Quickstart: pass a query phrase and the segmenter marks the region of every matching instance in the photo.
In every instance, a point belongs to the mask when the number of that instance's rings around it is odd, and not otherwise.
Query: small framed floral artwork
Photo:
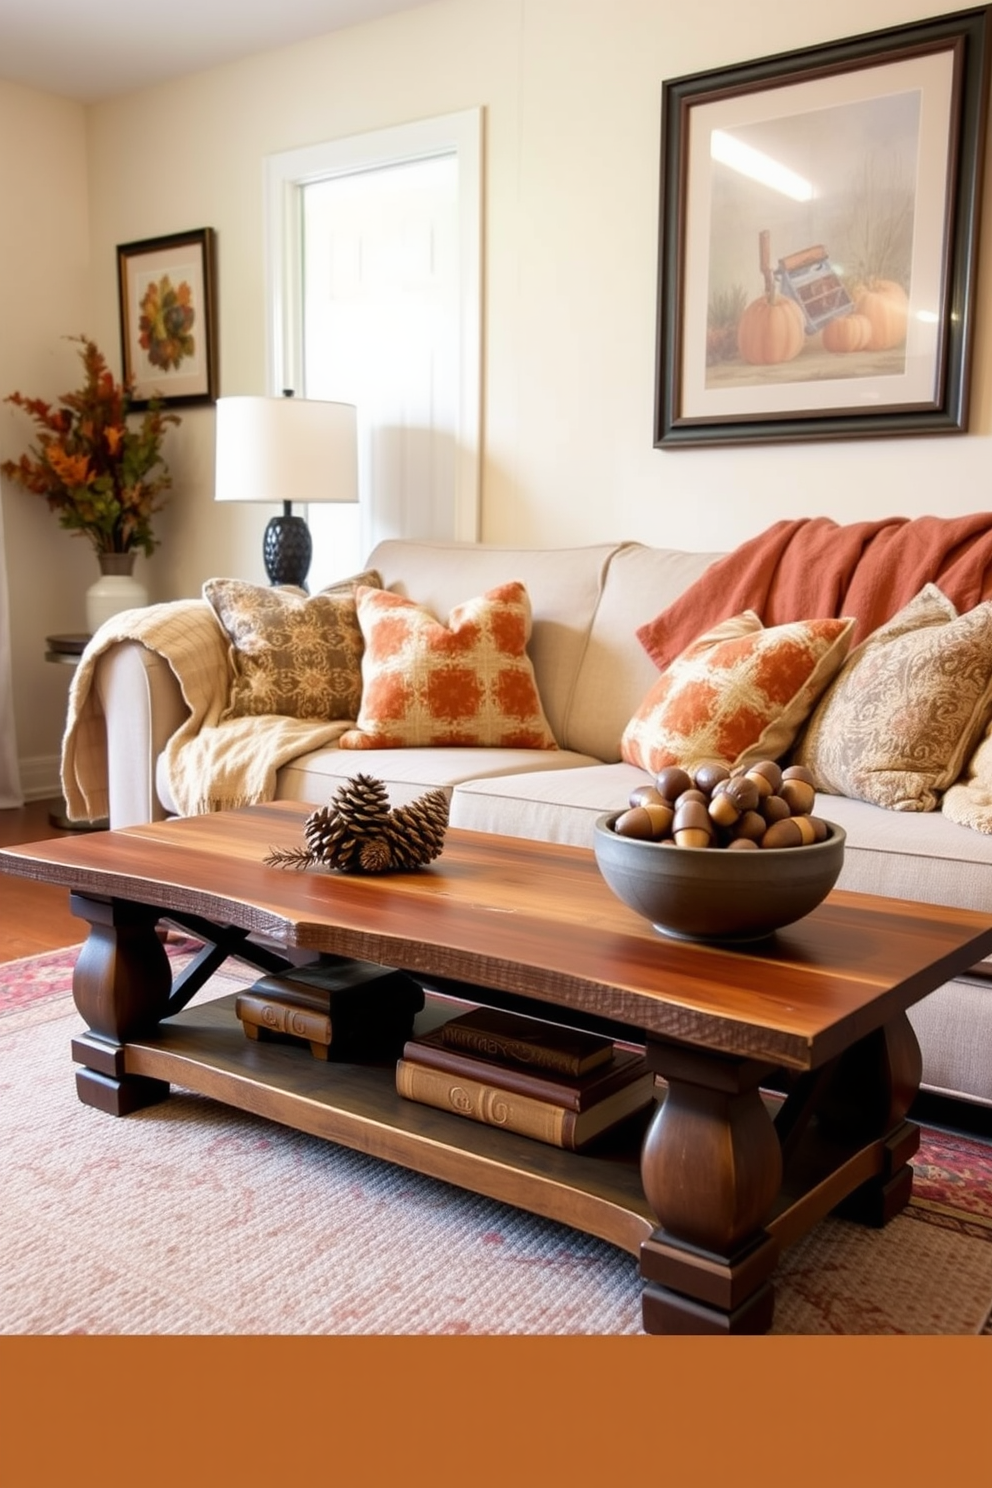
[[[133,386],[132,407],[140,409],[154,399],[171,404],[214,403],[217,395],[215,277],[215,235],[213,229],[205,228],[117,246],[123,372],[125,381]]]

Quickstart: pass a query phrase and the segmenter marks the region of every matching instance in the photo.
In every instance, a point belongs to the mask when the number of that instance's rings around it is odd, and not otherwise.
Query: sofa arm
[[[205,726],[217,722],[226,704],[229,678],[228,642],[209,605],[202,600],[180,600],[124,611],[105,622],[87,645],[72,680],[62,752],[62,784],[69,814],[73,819],[107,817],[115,828],[158,819],[164,814],[155,789],[156,761],[166,746],[173,749],[182,736],[195,737]]]
[[[155,786],[156,761],[169,739],[190,715],[174,672],[162,656],[134,641],[122,641],[109,648],[97,659],[94,684],[106,722],[110,827],[117,828],[163,819],[168,815],[158,799]]]

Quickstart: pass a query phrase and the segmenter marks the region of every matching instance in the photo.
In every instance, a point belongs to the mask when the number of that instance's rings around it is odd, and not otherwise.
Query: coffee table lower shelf
[[[578,1228],[636,1255],[657,1224],[641,1187],[638,1152],[647,1116],[627,1123],[583,1153],[567,1151],[407,1100],[396,1093],[394,1064],[354,1064],[313,1059],[306,1046],[254,1041],[245,1037],[232,995],[190,1007],[162,1024],[148,1040],[132,1040],[114,1052],[123,1063],[122,1073],[179,1086],[237,1108]],[[88,1067],[76,1075],[87,1087],[82,1099],[98,1105],[100,1040],[85,1034],[73,1042],[73,1056]],[[418,1032],[452,1014],[451,1006],[431,998],[415,1024]]]

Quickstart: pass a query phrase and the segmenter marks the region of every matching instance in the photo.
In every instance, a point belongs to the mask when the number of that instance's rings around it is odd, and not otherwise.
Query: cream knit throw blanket
[[[136,641],[166,661],[178,683],[189,714],[164,747],[164,764],[167,784],[180,815],[191,815],[237,807],[274,798],[277,770],[291,759],[332,742],[350,725],[349,721],[324,722],[280,716],[220,718],[227,702],[230,668],[227,639],[209,607],[203,600],[184,600],[121,612],[104,623],[89,643],[73,676],[62,753],[62,786],[70,819],[96,819],[110,814],[106,718],[94,681],[98,659],[118,642]]]

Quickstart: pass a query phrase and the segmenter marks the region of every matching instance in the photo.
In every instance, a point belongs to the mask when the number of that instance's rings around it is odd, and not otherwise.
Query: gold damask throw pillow
[[[862,799],[894,811],[930,811],[938,807],[940,794],[956,781],[986,726],[992,705],[992,603],[982,603],[961,616],[937,586],[929,584],[892,618],[855,648],[811,715],[809,723],[794,752],[794,762],[810,768],[821,791]]]
[[[359,714],[362,687],[361,664],[364,644],[354,598],[356,586],[381,587],[380,575],[371,571],[342,581],[311,596],[292,586],[264,587],[236,579],[212,578],[204,584],[202,593],[228,637],[231,672],[229,699],[222,718],[269,714],[326,720],[354,720]]]

